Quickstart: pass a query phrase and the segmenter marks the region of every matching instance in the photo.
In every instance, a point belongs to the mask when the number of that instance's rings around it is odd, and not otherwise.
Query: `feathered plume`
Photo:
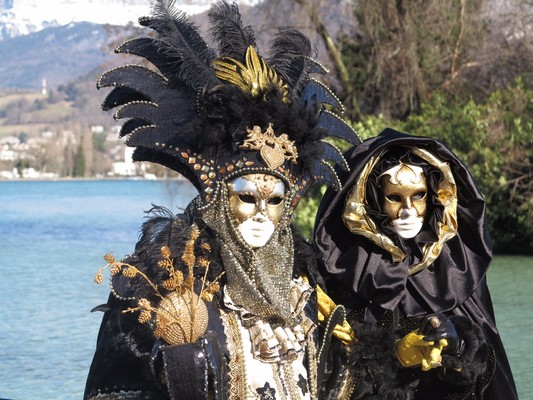
[[[152,60],[148,58],[152,62],[158,62],[157,68],[169,79],[170,86],[175,86],[183,83],[196,90],[204,86],[206,82],[213,80],[213,74],[209,63],[215,58],[215,54],[208,46],[200,34],[197,26],[189,20],[185,13],[176,10],[174,0],[161,0],[154,3],[151,17],[140,18],[140,24],[149,27],[160,35],[152,47],[156,52],[156,57]]]
[[[218,46],[218,51],[219,57],[225,57],[234,59],[244,63],[244,56],[249,46],[255,47],[255,39],[253,30],[249,26],[243,27],[241,19],[241,15],[237,5],[234,3],[231,5],[225,2],[217,2],[211,9],[208,14],[211,25],[210,32],[213,38],[213,42]]]
[[[289,28],[279,32],[274,39],[269,56],[268,63],[282,75],[284,79],[291,88],[295,92],[296,96],[300,95],[304,87],[308,82],[311,69],[315,66],[316,62],[311,60],[311,57],[315,55],[310,40],[298,30]]]
[[[102,105],[105,110],[116,109],[115,119],[127,118],[120,135],[127,136],[127,146],[136,147],[133,160],[156,162],[179,172],[197,188],[204,202],[208,203],[219,182],[236,175],[261,171],[279,176],[294,190],[292,203],[295,207],[301,196],[312,184],[323,183],[339,189],[340,183],[331,164],[345,168],[346,164],[339,150],[322,139],[333,136],[356,144],[359,140],[353,129],[335,113],[343,107],[327,86],[309,77],[314,73],[326,73],[325,68],[312,58],[315,51],[309,40],[297,30],[287,29],[276,35],[268,62],[258,54],[252,29],[243,26],[238,6],[219,0],[209,12],[211,31],[218,53],[208,47],[197,27],[182,12],[176,11],[174,0],[155,0],[152,16],[139,19],[140,23],[156,31],[155,37],[142,37],[126,41],[116,51],[144,57],[156,67],[158,71],[139,65],[127,65],[105,72],[98,82],[97,87],[114,87]],[[290,161],[284,150],[288,145],[297,147]],[[267,137],[268,129],[274,137]]]

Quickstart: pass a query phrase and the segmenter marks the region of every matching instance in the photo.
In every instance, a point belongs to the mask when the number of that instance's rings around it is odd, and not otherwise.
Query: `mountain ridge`
[[[47,28],[67,25],[74,22],[90,22],[99,24],[120,25],[126,25],[130,23],[136,23],[139,16],[148,14],[150,10],[150,0],[93,0],[89,2],[81,0],[46,0],[46,6],[42,1],[36,0],[0,0],[0,41],[18,36],[37,32]],[[197,14],[206,11],[212,4],[213,0],[178,0],[175,5],[181,10],[191,15]],[[238,4],[253,5],[257,4],[259,0],[239,0]]]
[[[137,18],[150,14],[149,0],[94,0],[89,3],[78,0],[47,0],[46,8],[37,0],[0,0],[0,52],[2,59],[0,66],[0,89],[41,91],[44,84],[51,89],[82,76],[99,67],[112,62],[114,58],[110,43],[118,39],[114,36],[119,35],[124,38],[135,29],[139,27]],[[176,7],[194,17],[204,14],[213,2],[212,0],[176,0]],[[238,3],[245,7],[258,3],[258,0],[239,0]],[[89,13],[87,7],[92,8]]]
[[[86,22],[80,22],[67,25],[48,28],[33,34],[20,36],[8,40],[0,41],[0,52],[3,60],[0,66],[0,87],[4,89],[16,89],[41,90],[44,83],[49,87],[55,87],[70,80],[82,75],[104,63],[111,55],[104,52],[108,37],[103,25]]]

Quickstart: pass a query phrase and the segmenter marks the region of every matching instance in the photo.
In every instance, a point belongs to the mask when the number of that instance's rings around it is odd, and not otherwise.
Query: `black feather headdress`
[[[174,0],[156,0],[153,4],[151,17],[141,17],[139,23],[154,30],[156,35],[132,39],[119,46],[116,52],[136,55],[147,59],[156,69],[135,65],[125,65],[105,72],[98,81],[98,88],[113,87],[102,106],[105,111],[116,108],[115,119],[128,118],[121,130],[121,136],[127,136],[127,145],[135,148],[133,160],[159,163],[182,174],[197,188],[204,203],[208,204],[219,182],[238,175],[263,171],[283,178],[293,192],[293,206],[297,204],[302,194],[313,184],[320,183],[339,188],[340,184],[332,164],[347,165],[337,147],[323,139],[330,137],[340,138],[354,144],[359,142],[357,135],[338,115],[343,106],[326,86],[310,76],[315,73],[324,74],[326,70],[311,57],[314,49],[307,37],[293,28],[280,31],[273,41],[269,57],[263,58],[257,52],[253,29],[243,26],[238,7],[223,0],[215,4],[209,12],[210,30],[216,51],[207,44],[196,25],[182,12],[176,10]]]

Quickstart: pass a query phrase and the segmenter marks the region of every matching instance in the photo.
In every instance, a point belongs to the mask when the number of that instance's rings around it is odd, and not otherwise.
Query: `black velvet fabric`
[[[349,173],[338,172],[344,189],[339,192],[327,191],[318,210],[315,231],[315,240],[319,272],[326,278],[326,284],[331,296],[351,310],[362,310],[360,322],[373,323],[382,319],[387,311],[399,310],[402,316],[415,321],[421,316],[436,313],[465,316],[482,331],[482,339],[494,350],[496,358],[496,370],[482,399],[513,399],[517,397],[510,367],[497,330],[485,276],[492,257],[492,249],[485,218],[485,202],[468,170],[444,144],[433,139],[408,135],[387,128],[378,136],[365,141],[347,152],[345,156],[351,169]],[[405,156],[407,147],[423,148],[450,165],[457,186],[458,200],[457,210],[458,232],[456,236],[445,243],[438,259],[426,269],[412,276],[408,276],[408,267],[420,261],[422,256],[421,249],[424,243],[436,241],[435,225],[442,211],[431,192],[436,180],[440,179],[438,171],[424,166],[430,189],[428,207],[431,215],[419,234],[414,239],[404,240],[386,230],[387,221],[379,218],[379,209],[369,213],[383,233],[392,238],[396,245],[407,252],[407,258],[402,262],[394,263],[389,253],[363,237],[351,233],[343,223],[342,215],[347,195],[371,158],[385,149],[399,157]],[[375,190],[367,188],[368,204],[377,204]],[[416,399],[429,398],[415,396]]]

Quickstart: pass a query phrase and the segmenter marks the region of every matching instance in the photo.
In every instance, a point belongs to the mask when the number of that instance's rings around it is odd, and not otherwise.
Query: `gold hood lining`
[[[437,235],[438,241],[424,245],[422,261],[409,267],[409,275],[416,274],[431,265],[440,254],[445,242],[457,235],[457,190],[454,178],[448,163],[442,161],[426,150],[409,147],[411,152],[442,172],[443,178],[437,189],[437,198],[444,208],[442,221],[438,221]],[[368,215],[365,195],[368,178],[377,163],[388,150],[384,150],[376,156],[371,158],[359,176],[355,184],[349,192],[346,201],[342,217],[345,224],[351,232],[365,237],[391,254],[393,262],[401,262],[406,258],[406,254],[387,236],[379,232],[375,223]]]

